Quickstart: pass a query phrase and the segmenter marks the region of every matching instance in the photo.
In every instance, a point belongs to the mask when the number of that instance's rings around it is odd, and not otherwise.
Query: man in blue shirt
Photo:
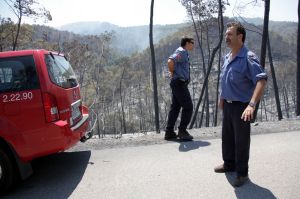
[[[232,50],[225,57],[221,75],[221,90],[219,107],[223,110],[222,133],[222,155],[224,163],[213,170],[218,173],[236,171],[237,176],[233,184],[236,187],[242,186],[246,182],[248,181],[248,167],[250,144],[250,121],[253,117],[256,104],[260,99],[262,95],[266,84],[267,76],[254,53],[248,50],[244,44],[246,36],[245,28],[238,22],[232,22],[227,24],[227,28],[225,37],[227,46]]]
[[[168,117],[167,125],[165,135],[165,140],[170,140],[178,138],[175,132],[174,133],[174,128],[176,121],[182,107],[181,119],[180,124],[178,128],[178,137],[183,140],[192,140],[193,138],[186,130],[192,116],[193,106],[191,98],[188,87],[190,80],[190,69],[189,56],[188,51],[192,50],[194,46],[194,39],[187,37],[181,38],[181,46],[169,57],[168,62],[168,66],[170,74],[171,80],[170,85],[172,92],[172,99],[171,108],[169,112]]]

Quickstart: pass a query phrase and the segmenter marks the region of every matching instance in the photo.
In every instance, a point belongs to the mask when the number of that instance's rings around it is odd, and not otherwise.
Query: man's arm
[[[267,81],[264,79],[262,79],[258,81],[256,85],[255,89],[250,102],[252,102],[256,104],[261,98],[263,94]]]
[[[253,119],[255,107],[257,102],[259,101],[263,94],[266,84],[266,79],[262,79],[257,82],[257,83],[254,91],[250,102],[249,104],[244,111],[241,117],[244,121],[251,121],[249,120]]]
[[[168,63],[166,64],[168,64],[168,68],[170,73],[170,78],[173,78],[174,70],[174,61],[172,59],[168,59]]]

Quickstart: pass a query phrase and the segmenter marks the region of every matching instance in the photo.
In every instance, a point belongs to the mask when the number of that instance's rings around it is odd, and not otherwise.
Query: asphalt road
[[[20,184],[18,188],[4,198],[9,199],[62,199],[66,198],[113,199],[175,199],[179,198],[192,199],[230,199],[234,198],[245,199],[251,198],[256,199],[300,199],[300,131],[271,134],[253,135],[251,139],[251,149],[249,167],[250,182],[239,188],[235,188],[231,185],[236,173],[220,174],[214,173],[213,167],[221,163],[221,139],[197,140],[190,142],[169,142],[154,145],[87,151],[65,152],[37,160],[33,164],[35,171],[34,175]]]

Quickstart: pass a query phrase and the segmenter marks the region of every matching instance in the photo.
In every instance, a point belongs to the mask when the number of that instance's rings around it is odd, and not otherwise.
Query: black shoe
[[[229,172],[233,172],[236,170],[234,168],[230,168],[224,167],[224,164],[223,164],[221,165],[220,165],[214,168],[214,171],[217,173],[224,173]]]
[[[173,131],[166,131],[165,134],[164,139],[167,140],[172,140],[177,139],[177,136],[175,132]]]
[[[193,140],[193,136],[192,136],[187,132],[189,131],[183,130],[179,130],[178,135],[178,137],[182,140]]]
[[[234,187],[239,187],[243,185],[249,180],[248,176],[237,176],[233,184]]]

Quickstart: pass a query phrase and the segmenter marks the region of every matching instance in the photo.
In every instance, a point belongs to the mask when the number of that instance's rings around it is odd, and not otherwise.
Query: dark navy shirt
[[[172,80],[179,79],[186,81],[189,81],[190,79],[190,67],[188,51],[185,49],[181,47],[180,47],[171,55],[170,55],[169,59],[172,59],[174,62],[174,72]]]
[[[259,63],[258,59],[254,53],[250,51],[244,46],[243,46],[237,55],[234,59],[230,61],[230,52],[225,56],[224,63],[222,67],[221,80],[221,99],[229,100],[234,101],[249,102],[253,94],[257,81],[263,79],[267,79],[267,75]]]

